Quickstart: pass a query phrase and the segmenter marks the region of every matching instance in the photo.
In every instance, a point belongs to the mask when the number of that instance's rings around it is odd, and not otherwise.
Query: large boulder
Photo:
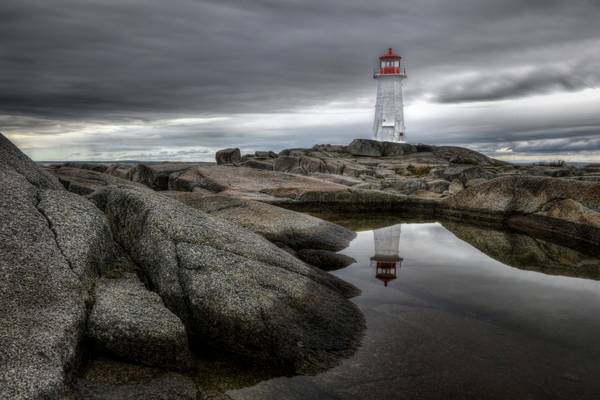
[[[181,320],[164,306],[160,296],[147,290],[135,274],[128,273],[116,279],[101,278],[97,283],[95,289],[95,302],[88,320],[87,329],[88,336],[99,350],[129,361],[146,365],[173,368],[185,368],[190,365],[191,359],[186,332]]]
[[[363,139],[354,139],[347,148],[347,151],[351,154],[357,156],[364,156],[379,157],[383,156],[383,147],[381,142],[375,140]]]
[[[179,163],[150,164],[148,165],[140,163],[130,169],[127,174],[127,178],[132,181],[141,183],[155,190],[168,190],[169,176],[173,173],[180,172],[194,165],[193,164]]]
[[[110,240],[102,214],[85,199],[66,192],[57,179],[39,168],[4,137],[0,135],[0,236],[0,370],[0,399],[50,399],[63,397],[65,386],[80,357],[80,343],[85,330],[86,304],[89,300],[88,280],[96,269],[100,270],[106,247],[104,241]],[[81,219],[84,223],[76,223]]]
[[[548,236],[560,237],[588,243],[595,246],[600,244],[600,183],[562,179],[522,176],[508,176],[498,178],[470,187],[447,199],[443,203],[450,213],[461,216],[470,215],[504,221],[514,228]]]
[[[215,218],[158,193],[131,187],[112,187],[95,194],[95,198],[108,216],[115,239],[127,250],[146,275],[169,309],[183,320],[196,345],[213,348],[298,371],[333,365],[339,357],[351,354],[361,334],[364,324],[362,315],[354,305],[344,297],[357,294],[356,288],[330,275],[310,267],[261,237],[237,225]]]
[[[269,241],[295,249],[321,249],[337,251],[347,247],[356,234],[352,231],[343,227],[306,214],[255,201],[239,199],[230,196],[220,195],[206,195],[194,192],[164,192],[170,197],[174,198],[191,207],[239,225],[268,239]]]
[[[351,154],[357,156],[369,156],[373,157],[390,156],[399,156],[418,152],[417,148],[413,145],[405,143],[387,142],[383,142],[375,140],[365,139],[354,139],[347,148],[347,151]]]
[[[216,152],[215,156],[217,164],[222,165],[233,164],[241,162],[241,154],[239,148],[226,148],[228,149],[223,149]]]

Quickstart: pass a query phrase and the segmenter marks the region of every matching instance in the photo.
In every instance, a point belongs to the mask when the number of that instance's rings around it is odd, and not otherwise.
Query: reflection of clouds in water
[[[358,232],[357,237],[343,253],[357,259],[356,263],[334,274],[356,285],[364,292],[356,301],[365,304],[380,304],[397,303],[401,297],[406,301],[406,294],[419,302],[425,301],[441,308],[459,310],[487,319],[497,320],[512,324],[531,325],[531,330],[540,327],[529,322],[534,314],[536,318],[552,320],[562,314],[567,319],[577,320],[580,325],[600,330],[600,321],[588,317],[600,313],[600,281],[547,274],[515,268],[492,258],[468,243],[458,238],[439,223],[402,224],[399,248],[399,256],[403,258],[402,267],[397,269],[397,277],[386,290],[376,278],[376,272],[370,260],[375,253],[374,231]],[[518,236],[507,234],[511,240],[518,240]],[[483,240],[493,239],[494,236],[479,238]]]

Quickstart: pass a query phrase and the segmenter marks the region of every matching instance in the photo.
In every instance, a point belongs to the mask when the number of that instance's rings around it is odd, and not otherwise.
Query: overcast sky
[[[316,143],[347,143],[356,137],[371,137],[376,85],[371,75],[378,55],[391,46],[400,53],[408,75],[404,88],[407,141],[411,142],[463,145],[509,160],[555,159],[600,161],[600,0],[414,0],[214,0],[0,0],[0,130],[36,160],[167,159],[190,160],[212,159],[215,149],[236,146],[245,151],[311,146]]]

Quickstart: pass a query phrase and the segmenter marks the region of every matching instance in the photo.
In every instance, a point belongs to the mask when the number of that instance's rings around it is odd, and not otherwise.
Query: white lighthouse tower
[[[400,65],[401,57],[390,48],[387,52],[379,57],[379,66],[374,73],[374,77],[377,81],[377,95],[373,131],[375,140],[395,142],[404,142],[405,138],[405,133],[403,109],[402,82],[406,77],[405,70],[402,70]]]
[[[397,270],[401,267],[403,259],[399,254],[399,250],[401,230],[401,224],[373,230],[374,240],[374,247],[375,253],[371,259],[371,266],[375,268],[376,278],[382,281],[387,288],[389,281],[396,279]]]

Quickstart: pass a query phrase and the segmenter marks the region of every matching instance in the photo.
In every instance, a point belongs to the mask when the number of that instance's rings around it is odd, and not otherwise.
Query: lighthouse
[[[403,258],[399,256],[399,251],[401,228],[401,224],[373,230],[374,240],[374,247],[375,253],[371,259],[371,265],[375,270],[375,277],[383,282],[387,288],[389,281],[396,279],[396,274],[401,265]]]
[[[374,139],[379,141],[404,142],[405,134],[402,89],[402,82],[406,77],[405,71],[401,66],[401,57],[389,47],[388,51],[379,57],[379,66],[374,72],[374,77],[377,81],[377,93],[374,122],[373,131]]]

